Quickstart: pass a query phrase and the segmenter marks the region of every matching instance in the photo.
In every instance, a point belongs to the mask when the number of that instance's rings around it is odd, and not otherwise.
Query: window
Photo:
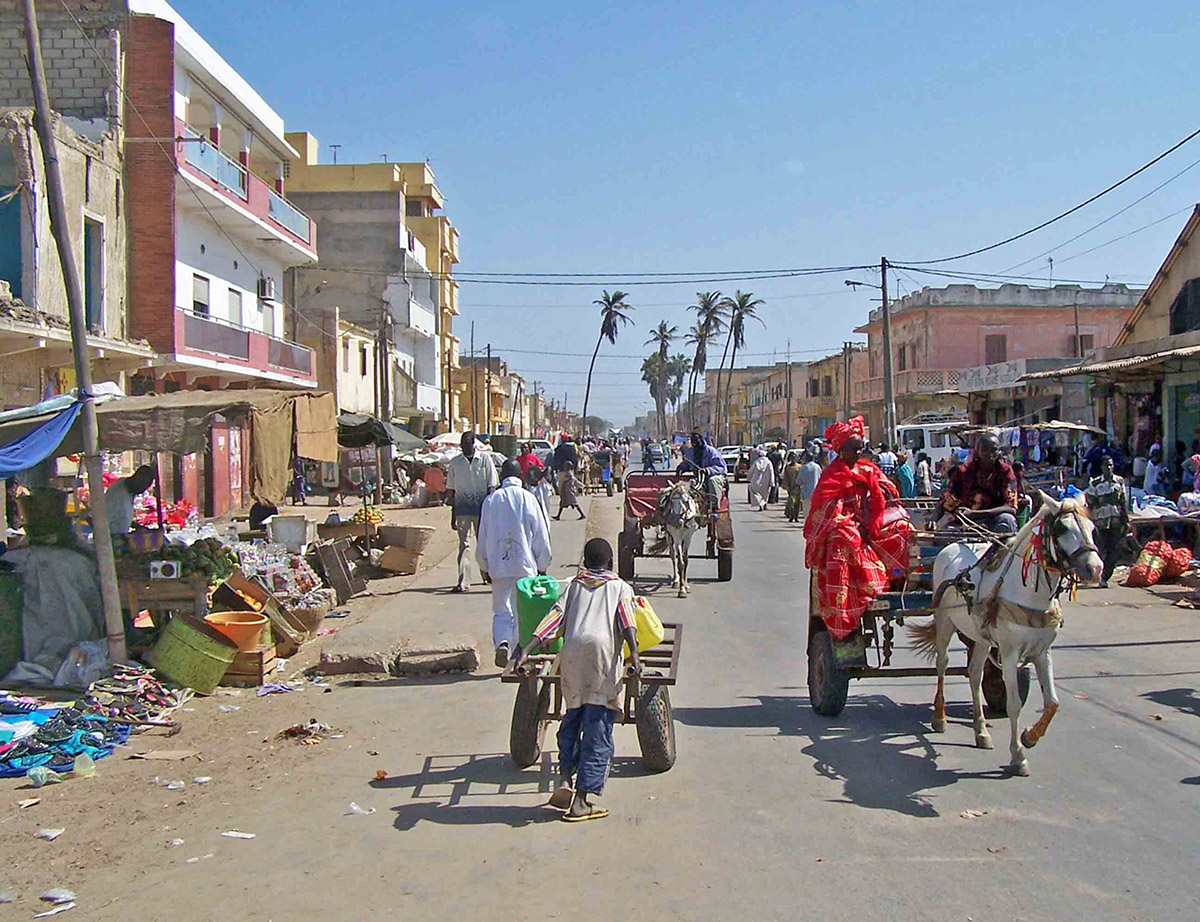
[[[269,335],[275,335],[275,311],[273,302],[263,300],[259,302],[262,314],[263,326],[263,331]]]
[[[1170,327],[1169,332],[1173,335],[1200,329],[1200,278],[1193,278],[1183,285],[1178,295],[1169,308]]]
[[[902,443],[909,452],[913,452],[925,449],[925,435],[924,430],[918,429],[911,429],[902,432]]]
[[[897,371],[905,371],[907,368],[907,350],[905,346],[901,345],[898,350],[897,357]]]
[[[869,377],[873,378],[877,376],[876,365],[876,355],[875,351],[870,351],[868,356],[869,362]]]
[[[1094,349],[1094,334],[1082,334],[1077,337],[1072,337],[1073,345],[1074,346],[1073,355],[1081,357],[1086,355],[1089,352]]]
[[[806,396],[811,397],[819,396],[819,379],[813,378],[808,381]]]
[[[909,345],[910,353],[909,367],[915,369],[917,366],[917,345],[914,343]]]
[[[423,216],[423,207],[421,201],[416,199],[406,199],[406,208],[405,215],[411,217],[416,217]]]
[[[84,217],[84,268],[83,286],[86,327],[89,331],[103,333],[104,323],[103,285],[104,281],[104,226],[98,221]]]
[[[208,278],[200,275],[193,275],[193,313],[198,316],[208,317],[210,313],[210,283]]]
[[[1002,334],[989,334],[985,336],[985,364],[995,364],[1007,362],[1007,342],[1006,335]]]
[[[344,336],[342,343],[342,371],[345,373],[349,373],[350,361],[350,336]]]
[[[366,343],[360,343],[360,377],[366,377],[368,373],[368,351]]]
[[[947,437],[946,433],[938,432],[931,432],[929,444],[931,448],[939,449],[946,447],[947,441]]]
[[[228,318],[230,322],[239,326],[243,325],[242,297],[242,293],[238,290],[230,288],[228,295]]]
[[[827,375],[822,378],[822,396],[832,396],[832,380],[831,376]]]

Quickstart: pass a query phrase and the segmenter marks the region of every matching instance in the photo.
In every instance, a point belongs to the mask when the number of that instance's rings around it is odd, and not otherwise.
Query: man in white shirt
[[[1167,465],[1163,462],[1160,449],[1153,449],[1145,469],[1143,488],[1146,494],[1165,496],[1169,487]]]
[[[898,457],[886,442],[881,444],[881,450],[877,459],[877,463],[881,471],[889,478],[893,477],[898,463]]]
[[[479,540],[477,559],[480,569],[491,574],[493,611],[492,635],[495,648],[495,664],[502,669],[507,663],[509,654],[518,647],[518,628],[516,608],[516,586],[518,579],[546,571],[551,561],[549,527],[542,506],[534,495],[523,487],[518,464],[511,459],[503,464],[501,487],[487,497],[483,505],[478,534]]]
[[[470,587],[469,569],[471,531],[479,536],[481,511],[484,502],[498,484],[497,474],[491,458],[476,451],[474,432],[465,432],[461,440],[462,453],[451,460],[448,467],[446,487],[449,501],[452,507],[451,526],[457,531],[459,539],[458,558],[458,580],[453,592],[463,592]],[[481,575],[487,581],[485,569]]]
[[[105,492],[105,501],[108,514],[109,530],[112,535],[125,535],[130,531],[134,516],[134,499],[152,486],[155,480],[155,473],[153,468],[147,465],[142,465],[129,477],[114,481]]]

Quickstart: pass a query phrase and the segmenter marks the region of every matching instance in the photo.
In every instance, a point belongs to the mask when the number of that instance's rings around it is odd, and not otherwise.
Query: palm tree
[[[582,417],[586,435],[586,424],[593,370],[600,346],[606,338],[611,344],[615,344],[620,326],[634,323],[628,313],[634,309],[623,300],[628,296],[624,291],[616,290],[611,294],[604,289],[601,298],[592,302],[599,307],[602,319],[599,336],[589,366]]]
[[[662,379],[661,370],[662,360],[658,351],[652,353],[643,360],[641,367],[641,378],[648,386],[649,392],[657,407],[663,394],[660,390],[660,383]]]
[[[673,412],[677,419],[679,414],[679,404],[683,394],[683,380],[688,377],[691,369],[691,362],[686,355],[679,353],[670,358],[667,365],[667,373],[668,381],[666,398],[674,407]]]
[[[678,328],[663,319],[653,331],[644,345],[656,345],[659,362],[658,367],[658,379],[656,401],[656,409],[659,420],[661,437],[666,438],[665,400],[667,388],[668,360],[668,350],[671,344],[678,339]]]
[[[755,299],[752,293],[738,290],[733,298],[725,298],[724,303],[729,319],[729,334],[727,338],[726,349],[732,344],[732,351],[729,370],[726,379],[726,394],[729,390],[738,348],[745,345],[745,329],[747,320],[752,319],[764,323],[756,314],[757,308],[765,303],[762,299]]]
[[[700,376],[706,372],[708,346],[712,343],[723,329],[725,316],[724,302],[719,291],[697,292],[697,303],[688,309],[697,312],[697,321],[689,331],[685,342],[695,348],[688,393],[689,421],[691,427],[695,427],[694,412],[694,400]],[[718,393],[719,389],[720,374],[718,374]]]

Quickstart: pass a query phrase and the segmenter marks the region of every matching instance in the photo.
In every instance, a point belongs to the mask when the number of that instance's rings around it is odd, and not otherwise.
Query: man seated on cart
[[[563,644],[558,662],[565,711],[557,736],[561,782],[549,805],[567,811],[562,818],[570,823],[607,817],[608,810],[592,804],[588,797],[601,795],[614,752],[612,731],[615,718],[622,711],[621,696],[625,671],[622,644],[628,644],[632,674],[641,674],[641,665],[637,650],[635,600],[631,587],[613,572],[613,550],[607,539],[593,538],[584,545],[582,569],[535,630],[529,647],[520,654],[517,670],[545,643],[562,636]]]
[[[947,485],[940,502],[941,518],[936,522],[937,527],[944,527],[952,523],[955,512],[961,512],[977,524],[999,534],[1015,534],[1017,530],[1017,481],[1013,469],[999,454],[999,446],[995,436],[985,433],[980,437],[972,459],[966,465],[958,465],[950,470]]]
[[[707,512],[714,517],[719,514],[721,497],[725,494],[727,483],[727,467],[720,453],[706,441],[700,429],[696,428],[691,432],[690,444],[682,449],[682,460],[677,469],[677,473],[695,472],[703,483],[704,492],[708,505]]]

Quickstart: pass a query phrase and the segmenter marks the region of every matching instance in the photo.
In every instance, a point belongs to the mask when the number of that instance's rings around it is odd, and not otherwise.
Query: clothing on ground
[[[446,488],[454,492],[454,511],[456,516],[480,516],[483,504],[489,492],[498,486],[498,476],[491,458],[478,451],[469,459],[463,453],[450,460]]]
[[[601,795],[615,750],[612,731],[616,712],[608,708],[597,705],[585,705],[565,711],[557,736],[559,751],[560,776],[574,777],[576,792]]]
[[[636,625],[634,597],[631,587],[611,571],[582,569],[533,633],[544,642],[561,635],[563,643],[560,659],[561,684],[565,707],[569,709],[591,704],[620,710],[620,697],[623,675],[623,631]]]
[[[479,538],[477,561],[481,569],[493,577],[512,577],[531,576],[548,568],[551,561],[551,548],[548,524],[540,504],[531,492],[525,490],[519,477],[508,477],[500,488],[487,497],[483,505],[478,534]]]

